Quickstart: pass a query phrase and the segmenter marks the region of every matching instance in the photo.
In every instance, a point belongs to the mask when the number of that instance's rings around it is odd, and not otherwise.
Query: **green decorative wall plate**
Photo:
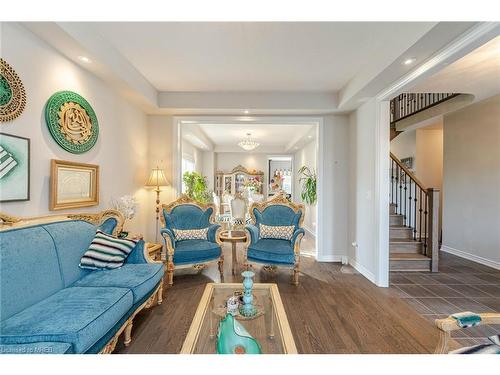
[[[26,96],[23,84],[14,70],[6,61],[0,58],[0,121],[3,122],[11,121],[21,114],[26,104]]]
[[[49,99],[46,105],[45,112],[46,123],[51,134],[55,141],[65,150],[72,153],[83,153],[89,151],[95,144],[98,138],[99,129],[98,122],[95,112],[90,105],[83,97],[76,93],[69,91],[61,91],[52,95]]]

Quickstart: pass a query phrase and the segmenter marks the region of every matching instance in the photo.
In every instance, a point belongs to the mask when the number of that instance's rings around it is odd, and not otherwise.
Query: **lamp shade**
[[[167,179],[166,179],[164,171],[158,167],[152,169],[150,176],[146,184],[146,186],[151,187],[168,186],[169,184]]]

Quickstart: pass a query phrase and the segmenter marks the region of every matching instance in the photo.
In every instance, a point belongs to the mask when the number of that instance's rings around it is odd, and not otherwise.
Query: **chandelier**
[[[238,147],[239,146],[245,150],[248,151],[254,150],[256,148],[261,144],[251,138],[251,133],[247,133],[246,135],[247,137],[238,143]]]

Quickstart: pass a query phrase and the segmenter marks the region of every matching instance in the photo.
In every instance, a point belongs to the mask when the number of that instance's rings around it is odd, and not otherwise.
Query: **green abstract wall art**
[[[0,133],[0,202],[17,201],[25,201],[30,199],[30,139],[3,133]]]
[[[69,91],[61,91],[52,95],[47,102],[45,109],[45,117],[48,128],[54,140],[64,149],[69,152],[77,154],[89,151],[95,144],[98,138],[99,130],[98,120],[93,109],[87,101],[77,93]]]
[[[13,68],[4,60],[0,57],[0,122],[12,121],[22,113],[26,104],[26,96],[23,84]]]

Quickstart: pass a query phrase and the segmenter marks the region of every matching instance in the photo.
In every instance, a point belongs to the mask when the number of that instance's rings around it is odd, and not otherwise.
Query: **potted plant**
[[[206,178],[197,172],[185,172],[183,176],[183,181],[185,185],[186,189],[186,193],[190,198],[202,203],[206,204],[211,202],[212,197],[210,192],[207,187]]]
[[[298,172],[300,177],[299,182],[302,187],[301,197],[302,201],[309,205],[314,205],[317,200],[316,185],[317,187],[317,177],[315,171],[311,171],[309,167],[303,165]]]

